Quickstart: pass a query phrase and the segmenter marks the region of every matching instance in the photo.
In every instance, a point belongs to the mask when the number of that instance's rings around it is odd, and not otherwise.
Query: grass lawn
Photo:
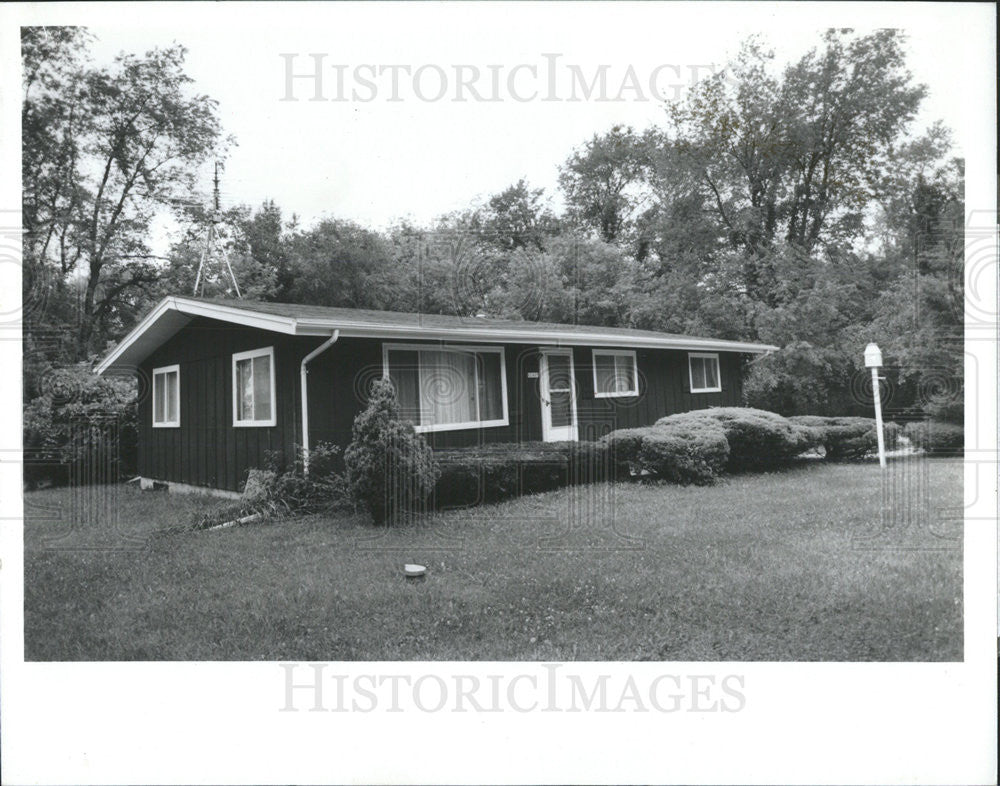
[[[180,529],[215,500],[114,487],[46,490],[25,495],[25,657],[30,660],[769,660],[894,661],[963,659],[961,523],[939,524],[935,509],[962,509],[962,461],[913,459],[891,463],[893,516],[880,525],[883,489],[877,465],[804,462],[782,473],[737,475],[708,488],[625,484],[562,490],[472,510],[442,513],[423,523],[392,529],[375,529],[359,516],[311,517],[201,532]],[[401,576],[404,561],[428,565],[427,578],[413,581]],[[918,512],[917,489],[932,499],[931,522]]]

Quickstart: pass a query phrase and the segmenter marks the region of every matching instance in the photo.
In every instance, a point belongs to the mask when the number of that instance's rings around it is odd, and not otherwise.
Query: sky
[[[911,69],[930,90],[916,130],[939,118],[954,129],[961,149],[963,103],[975,99],[963,93],[962,18],[961,9],[934,6],[856,7],[851,4],[590,4],[413,4],[250,4],[239,8],[142,6],[123,13],[90,5],[79,17],[99,39],[92,50],[97,63],[109,62],[119,51],[138,52],[179,41],[189,49],[186,69],[198,90],[217,100],[224,129],[235,138],[223,177],[223,205],[258,204],[269,198],[307,227],[322,216],[336,216],[383,228],[405,218],[422,224],[499,191],[523,177],[549,195],[558,211],[557,165],[591,136],[623,123],[639,128],[664,123],[664,100],[676,100],[691,83],[721,67],[749,34],[761,34],[781,62],[799,58],[828,26],[853,26],[860,30],[901,25],[908,31]],[[316,101],[315,63],[320,54],[322,100]],[[588,99],[586,89],[604,67],[607,88],[596,84]],[[288,71],[309,77],[287,82]],[[210,167],[204,168],[204,185],[210,188]],[[63,6],[62,19],[72,15],[71,6]]]

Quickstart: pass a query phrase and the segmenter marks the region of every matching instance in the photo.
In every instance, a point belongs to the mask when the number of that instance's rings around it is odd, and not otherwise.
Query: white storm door
[[[578,439],[575,383],[572,350],[543,350],[540,359],[540,388],[542,427],[543,441],[574,441]]]

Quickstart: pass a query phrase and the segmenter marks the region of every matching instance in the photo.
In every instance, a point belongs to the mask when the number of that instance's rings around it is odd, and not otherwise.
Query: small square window
[[[635,352],[630,350],[603,350],[593,349],[593,360],[595,397],[600,398],[634,396],[638,395],[637,369],[636,356]]]
[[[179,427],[180,423],[179,380],[179,365],[153,369],[152,382],[152,395],[153,399],[152,414],[152,427]]]
[[[718,354],[714,353],[689,353],[689,366],[690,388],[692,393],[721,392],[721,381]]]

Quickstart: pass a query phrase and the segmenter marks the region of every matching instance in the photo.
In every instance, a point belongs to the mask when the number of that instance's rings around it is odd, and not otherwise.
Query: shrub
[[[961,372],[959,372],[957,389],[947,390],[937,394],[929,394],[922,407],[924,415],[935,422],[944,422],[961,425],[964,421],[964,390],[961,384]]]
[[[657,421],[656,426],[686,425],[714,421],[722,426],[729,445],[728,469],[735,470],[766,468],[788,460],[819,444],[819,433],[813,429],[793,422],[777,414],[758,409],[729,407],[715,407],[667,416]]]
[[[279,464],[272,461],[268,473],[270,480],[267,486],[267,499],[282,513],[305,514],[346,507],[349,503],[350,498],[344,474],[338,471],[340,448],[332,443],[320,442],[310,450],[307,473],[302,449],[296,450],[296,459],[293,465],[281,471]]]
[[[609,478],[608,453],[605,444],[593,442],[498,444],[437,452],[441,474],[434,489],[434,504],[438,507],[456,507],[495,502],[523,495],[556,489],[565,486],[604,481]]]
[[[438,477],[439,471],[433,452],[424,439],[416,433],[412,424],[401,420],[398,403],[394,388],[389,380],[379,379],[372,384],[368,406],[354,419],[352,441],[344,453],[347,485],[354,500],[368,511],[377,524],[397,521],[405,514],[419,509],[430,494]]]
[[[964,429],[961,425],[936,421],[917,421],[906,424],[903,434],[917,447],[931,454],[945,456],[961,456],[964,452]]]
[[[640,456],[643,438],[649,433],[650,427],[615,430],[603,437],[601,441],[606,447],[609,460],[612,465],[615,479],[626,479],[642,471],[642,461]]]
[[[313,513],[347,507],[349,496],[343,474],[336,471],[340,447],[329,443],[319,443],[309,453],[309,473],[306,473],[301,449],[297,449],[295,461],[287,467],[280,452],[273,452],[269,455],[267,469],[250,469],[241,499],[209,511],[198,518],[194,525],[194,529],[204,529],[257,514],[270,518]]]
[[[878,441],[875,420],[869,418],[851,417],[796,416],[788,419],[793,422],[814,429],[825,451],[826,459],[836,461],[862,458],[877,450]],[[900,429],[894,422],[883,423],[883,434],[887,450],[896,448]]]
[[[701,485],[713,482],[724,470],[729,459],[730,449],[724,429],[717,423],[707,420],[699,422],[668,424],[649,428],[641,439],[639,459],[642,468],[665,480],[685,484],[691,483]]]
[[[136,412],[136,385],[131,378],[97,376],[84,364],[53,369],[42,378],[40,395],[27,403],[24,409],[23,438],[25,456],[24,475],[25,485],[30,488],[41,483],[65,483],[71,475],[90,478],[94,482],[112,482],[135,474],[137,449]]]

